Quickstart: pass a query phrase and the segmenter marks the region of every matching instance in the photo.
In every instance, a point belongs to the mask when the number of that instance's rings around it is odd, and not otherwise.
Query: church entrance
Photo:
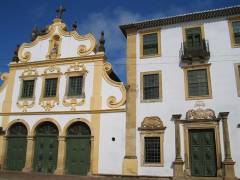
[[[20,171],[24,168],[25,164],[26,155],[27,139],[27,128],[21,123],[15,123],[9,128],[8,137],[7,136],[8,142],[7,149],[6,166],[5,166],[7,170],[13,170]]]
[[[87,175],[89,171],[90,167],[90,163],[91,145],[91,132],[89,128],[86,123],[80,122],[76,122],[71,125],[67,130],[66,144],[67,148],[66,155],[66,173],[69,174]]]
[[[216,176],[217,174],[217,170],[216,151],[215,136],[214,129],[190,129],[189,132],[189,142],[190,148],[189,146],[190,154],[190,161],[191,175],[194,176],[203,176],[207,177]]]
[[[34,163],[33,167],[35,172],[52,173],[55,171],[57,163],[58,149],[58,133],[59,135],[58,129],[54,124],[49,122],[45,122],[45,123],[40,124],[36,129],[35,149],[34,156]]]

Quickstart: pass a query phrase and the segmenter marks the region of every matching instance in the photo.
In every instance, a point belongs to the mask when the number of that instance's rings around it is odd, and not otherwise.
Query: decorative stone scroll
[[[61,69],[55,65],[53,65],[49,66],[46,70],[45,68],[44,73],[43,75],[50,74],[56,74],[61,73]]]
[[[35,103],[35,99],[27,99],[25,100],[18,100],[17,105],[18,108],[22,109],[22,112],[27,112],[28,107],[29,108],[32,108],[33,107]]]
[[[38,75],[38,73],[36,69],[30,66],[28,68],[24,70],[21,76],[21,78],[30,77],[37,77]]]
[[[150,116],[152,117],[145,117],[142,123],[141,124],[141,128],[139,129],[144,130],[162,130],[166,128],[163,126],[163,122],[162,121],[159,117],[155,116]]]
[[[82,64],[81,64],[78,62],[74,63],[76,64],[70,65],[70,66],[67,71],[68,72],[81,72],[79,73],[83,74],[87,73],[86,67]]]

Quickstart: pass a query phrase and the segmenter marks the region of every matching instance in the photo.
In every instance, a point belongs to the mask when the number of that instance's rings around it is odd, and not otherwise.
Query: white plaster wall
[[[136,101],[137,105],[137,128],[140,127],[141,123],[146,116],[159,116],[162,120],[166,128],[164,136],[164,167],[141,167],[140,148],[140,134],[137,129],[137,154],[139,162],[139,175],[147,175],[172,176],[172,163],[175,158],[175,135],[174,123],[170,121],[173,114],[182,114],[184,119],[187,110],[194,108],[195,100],[185,100],[184,83],[184,75],[183,71],[179,66],[179,50],[183,39],[182,36],[182,26],[180,25],[161,27],[161,44],[162,56],[160,57],[144,59],[140,59],[139,44],[139,34],[137,37],[137,43],[136,47],[137,53],[137,97]],[[223,19],[219,19],[217,20],[209,20],[204,23],[205,38],[209,41],[211,57],[209,61],[211,64],[210,70],[212,86],[213,99],[201,100],[206,104],[206,108],[212,108],[215,112],[217,116],[219,112],[230,112],[229,117],[229,129],[232,153],[233,160],[237,162],[235,168],[237,177],[240,177],[240,156],[239,145],[240,129],[237,128],[237,125],[240,121],[240,97],[237,96],[237,92],[234,68],[234,63],[240,62],[240,48],[231,48],[227,21]],[[140,72],[162,70],[163,102],[147,103],[140,103]],[[222,150],[222,155],[224,158],[223,140],[221,135]],[[184,145],[182,142],[182,156],[184,152]],[[183,129],[181,129],[181,137],[183,141]],[[220,134],[222,134],[222,128],[220,124]],[[200,23],[202,22],[196,22],[193,24]]]
[[[100,127],[100,134],[99,161],[99,173],[102,174],[122,174],[122,163],[124,158],[125,152],[125,129],[126,115],[123,111],[123,113],[111,113],[101,114]],[[112,137],[114,137],[116,141],[112,141]]]
[[[114,96],[117,100],[117,102],[121,101],[122,99],[123,94],[121,93],[120,88],[116,87],[115,87],[110,84],[103,78],[102,79],[102,108],[105,109],[111,109],[109,106],[108,108],[107,101],[110,96]],[[126,106],[124,105],[122,106],[118,107],[120,108],[124,108]]]
[[[93,85],[94,67],[94,63],[85,63],[84,66],[85,66],[87,71],[88,71],[85,80],[85,84],[84,88],[85,94],[85,102],[83,105],[79,106],[76,107],[76,110],[89,110],[90,108],[90,99],[92,95]],[[62,73],[64,73],[60,76],[59,87],[59,101],[60,103],[53,108],[52,111],[68,111],[72,108],[70,107],[65,107],[62,103],[65,95],[66,87],[66,82],[67,76],[64,74],[70,66],[72,64],[67,64],[69,65],[61,65],[57,66],[60,67]],[[14,86],[14,90],[12,106],[12,111],[15,112],[19,112],[23,111],[21,109],[17,107],[17,102],[21,91],[20,86],[21,88],[21,82],[20,78],[19,78],[24,70],[24,69],[20,70],[17,70],[16,75]],[[35,92],[35,104],[32,108],[28,108],[27,112],[38,112],[45,111],[43,107],[39,104],[39,100],[41,96],[42,88],[42,76],[38,76],[36,83]],[[42,67],[37,69],[38,74],[40,75],[44,73],[44,70],[48,68],[49,67]]]

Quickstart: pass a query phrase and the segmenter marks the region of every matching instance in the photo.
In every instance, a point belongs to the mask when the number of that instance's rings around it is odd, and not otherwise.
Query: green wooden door
[[[91,138],[91,134],[90,130],[86,124],[79,122],[75,123],[69,127],[67,134],[66,144],[67,150],[65,170],[67,174],[72,174],[85,175],[89,172],[90,166]]]
[[[13,170],[20,171],[24,168],[25,164],[26,156],[27,138],[26,139],[27,134],[27,130],[24,125],[20,123],[16,123],[9,129],[10,133],[9,131],[7,150],[7,155],[5,168],[8,170]]]
[[[216,176],[217,172],[216,163],[216,151],[215,138],[214,131],[213,129],[209,129],[199,130],[195,129],[197,130],[190,130],[189,132],[190,146],[190,155],[191,175],[194,176],[207,176],[209,177]]]
[[[33,168],[35,172],[50,173],[54,173],[55,170],[57,165],[58,147],[58,131],[56,127],[52,124],[48,123],[43,125],[37,129],[35,143],[34,163]]]

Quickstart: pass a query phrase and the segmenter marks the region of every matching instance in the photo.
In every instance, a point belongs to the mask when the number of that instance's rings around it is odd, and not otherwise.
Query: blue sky
[[[103,29],[105,31],[106,45],[106,53],[109,60],[113,65],[115,71],[124,82],[126,80],[125,73],[125,46],[126,41],[119,29],[119,25],[135,21],[144,20],[198,11],[235,5],[240,4],[240,0],[173,0],[169,1],[163,0],[90,0],[86,1],[80,0],[9,0],[0,2],[0,21],[1,25],[0,32],[0,72],[4,72],[8,71],[8,65],[11,60],[16,45],[29,41],[32,29],[36,25],[40,27],[44,27],[50,24],[56,15],[55,10],[61,3],[67,10],[63,17],[63,19],[70,29],[73,22],[78,21],[78,30],[80,34],[85,34],[91,31],[99,40],[100,33]]]

